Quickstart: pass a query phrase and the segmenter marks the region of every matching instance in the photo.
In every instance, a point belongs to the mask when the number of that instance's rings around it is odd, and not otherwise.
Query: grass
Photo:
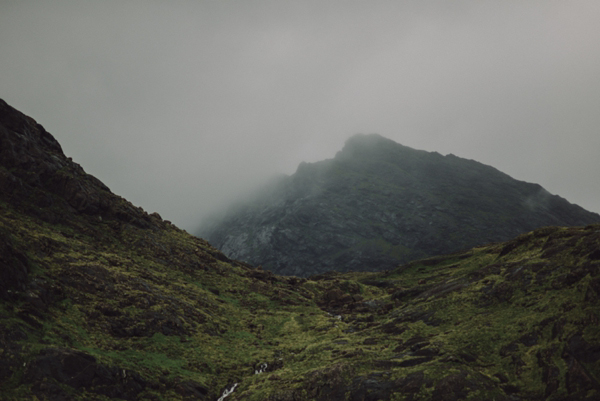
[[[463,374],[470,383],[466,399],[491,398],[504,394],[505,384],[498,378],[504,376],[522,397],[538,397],[546,392],[545,369],[557,369],[558,383],[553,394],[557,397],[567,394],[570,387],[587,396],[598,390],[581,383],[568,383],[575,377],[565,356],[566,344],[577,333],[589,344],[600,344],[599,311],[593,289],[598,277],[598,262],[587,257],[600,245],[596,228],[542,230],[521,236],[508,243],[487,245],[456,254],[410,263],[388,272],[335,274],[312,280],[282,278],[241,264],[215,259],[216,251],[207,243],[173,227],[156,232],[104,221],[86,231],[84,220],[72,225],[49,225],[10,209],[0,216],[0,233],[28,259],[30,288],[15,301],[0,301],[0,326],[22,330],[26,335],[16,341],[1,337],[0,358],[12,372],[0,387],[8,399],[42,397],[26,379],[28,372],[21,363],[34,363],[41,349],[56,347],[81,350],[95,357],[100,364],[135,372],[154,386],[139,394],[142,399],[185,399],[178,383],[189,380],[207,389],[209,398],[217,399],[225,385],[233,381],[241,383],[230,399],[252,400],[301,398],[316,399],[325,386],[339,386],[348,392],[375,373],[378,381],[401,381],[411,374],[424,377],[417,390],[419,399],[431,399],[446,377]],[[78,392],[58,383],[73,399],[104,398],[91,387]],[[580,362],[596,382],[600,376],[597,363]],[[254,376],[254,367],[266,362],[276,370]],[[382,240],[363,245],[396,252]],[[389,399],[407,399],[406,393],[394,393]],[[9,358],[9,349],[20,349]]]

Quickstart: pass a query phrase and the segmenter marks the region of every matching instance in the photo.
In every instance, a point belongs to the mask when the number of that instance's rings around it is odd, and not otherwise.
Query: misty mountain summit
[[[494,168],[472,160],[409,148],[376,134],[359,134],[347,140],[344,147],[334,158],[314,163],[301,163],[293,175],[282,178],[253,200],[239,205],[219,221],[201,229],[199,234],[231,258],[244,261],[284,275],[308,276],[329,271],[377,271],[390,269],[415,259],[455,252],[486,243],[506,240],[522,233],[546,226],[567,226],[584,225],[600,221],[600,215],[588,211],[548,192],[539,185],[516,180]]]

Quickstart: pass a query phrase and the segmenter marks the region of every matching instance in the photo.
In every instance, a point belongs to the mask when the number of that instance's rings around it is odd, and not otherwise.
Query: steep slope
[[[205,242],[126,202],[63,155],[57,142],[39,125],[0,100],[0,400],[216,400],[228,393],[226,400],[352,400],[597,400],[600,396],[600,224],[577,228],[547,228],[522,235],[511,241],[487,245],[459,253],[414,262],[390,271],[375,273],[332,273],[307,279],[279,276],[229,259]]]
[[[348,140],[343,150],[333,159],[311,164],[301,164],[295,174],[280,181],[259,198],[237,207],[221,220],[202,229],[199,234],[230,257],[259,265],[278,274],[306,276],[331,270],[342,271],[372,271],[390,268],[420,258],[452,252],[488,242],[506,240],[524,232],[548,225],[571,226],[600,222],[600,217],[547,192],[541,186],[515,180],[493,168],[474,161],[411,149],[377,135],[357,135]]]

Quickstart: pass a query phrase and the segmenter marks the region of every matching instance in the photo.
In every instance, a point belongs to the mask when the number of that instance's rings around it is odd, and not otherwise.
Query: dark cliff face
[[[505,240],[536,228],[553,225],[566,226],[582,225],[600,221],[600,217],[547,192],[541,186],[515,180],[493,168],[471,160],[411,149],[377,135],[358,135],[349,139],[343,149],[333,159],[311,164],[302,163],[295,174],[278,183],[264,196],[230,213],[218,224],[203,230],[201,234],[230,257],[262,266],[279,274],[307,276],[330,270],[345,271],[375,271],[388,269],[415,259],[457,251],[480,244]]]
[[[53,136],[34,120],[13,108],[0,98],[0,209],[6,212],[10,210],[27,215],[43,223],[62,226],[70,230],[83,230],[100,243],[110,237],[111,232],[106,230],[107,225],[116,230],[121,230],[126,226],[131,225],[141,229],[161,230],[170,224],[162,220],[158,214],[150,215],[113,193],[99,180],[85,172],[82,167],[65,156],[60,145]],[[30,279],[30,273],[34,267],[30,262],[26,252],[20,249],[12,232],[0,230],[0,299],[13,299],[15,294],[25,289]]]
[[[30,213],[49,223],[74,223],[76,217],[95,222],[105,219],[126,222],[145,228],[157,228],[165,225],[157,214],[151,216],[110,191],[108,187],[99,180],[85,172],[82,167],[65,156],[60,145],[53,136],[31,118],[16,110],[0,99],[0,199],[7,202],[25,212]]]

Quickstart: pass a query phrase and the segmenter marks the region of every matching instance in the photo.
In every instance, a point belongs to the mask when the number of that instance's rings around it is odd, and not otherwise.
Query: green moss
[[[271,275],[240,264],[223,262],[212,256],[217,252],[202,240],[170,227],[158,232],[107,221],[93,225],[82,217],[69,225],[49,225],[4,206],[0,219],[0,231],[27,259],[31,269],[28,288],[11,299],[0,302],[0,361],[15,368],[0,387],[10,399],[34,399],[33,383],[25,382],[26,369],[45,348],[59,347],[82,350],[94,356],[99,363],[138,373],[153,386],[138,395],[138,399],[183,399],[179,384],[188,379],[206,388],[212,400],[229,381],[241,382],[231,399],[263,400],[269,397],[315,399],[323,386],[336,384],[348,393],[356,378],[387,371],[387,380],[401,380],[413,372],[425,373],[414,399],[430,400],[439,381],[453,373],[466,372],[468,381],[479,384],[469,390],[467,399],[492,399],[505,393],[498,375],[506,377],[523,399],[542,397],[547,386],[544,380],[546,365],[557,370],[558,385],[553,397],[566,396],[569,366],[564,356],[568,340],[579,333],[588,344],[600,345],[597,293],[598,262],[587,257],[600,243],[594,230],[554,228],[526,234],[507,244],[493,244],[461,253],[414,262],[390,272],[334,274],[315,280],[294,280]],[[384,252],[404,252],[379,239],[362,245]],[[78,392],[59,382],[77,399],[104,399],[91,389]],[[254,376],[254,366],[266,362],[278,369]],[[598,365],[581,363],[595,379],[600,377]],[[406,399],[408,395],[396,392],[391,399]],[[552,257],[543,256],[551,246],[556,250]],[[15,341],[5,333],[18,333]],[[582,398],[596,390],[585,389]]]

